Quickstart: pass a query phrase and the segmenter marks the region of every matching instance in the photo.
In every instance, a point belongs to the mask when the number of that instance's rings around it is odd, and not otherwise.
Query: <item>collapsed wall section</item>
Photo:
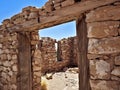
[[[88,35],[87,37],[89,38],[88,51],[88,57],[90,64],[90,81],[91,89],[94,90],[120,90],[120,20],[120,13],[119,11],[120,7],[120,3],[113,3],[115,4],[111,5],[100,7],[89,12],[86,16],[87,25],[88,29]]]

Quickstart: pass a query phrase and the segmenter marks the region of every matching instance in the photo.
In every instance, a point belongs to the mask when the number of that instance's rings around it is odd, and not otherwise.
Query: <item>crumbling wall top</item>
[[[49,0],[43,7],[39,8],[34,7],[30,6],[23,8],[21,12],[13,16],[9,19],[5,19],[2,23],[2,27],[5,27],[7,30],[12,31],[30,31],[37,30],[48,27],[63,23],[74,20],[76,20],[78,16],[79,18],[81,14],[87,12],[85,11],[91,10],[100,6],[107,5],[115,2],[120,0]]]

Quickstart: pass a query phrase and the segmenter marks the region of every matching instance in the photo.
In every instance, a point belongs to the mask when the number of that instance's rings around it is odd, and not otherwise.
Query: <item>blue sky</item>
[[[7,19],[20,12],[21,12],[22,8],[29,6],[31,6],[42,7],[45,3],[46,2],[48,1],[46,0],[1,0],[0,3],[0,25],[4,19]],[[76,30],[75,26],[76,28],[75,24],[75,20],[74,22],[71,22],[63,24],[56,26],[46,29],[41,30],[40,32],[40,36],[50,37],[54,38],[59,39],[67,37],[74,36],[76,35],[75,28]]]

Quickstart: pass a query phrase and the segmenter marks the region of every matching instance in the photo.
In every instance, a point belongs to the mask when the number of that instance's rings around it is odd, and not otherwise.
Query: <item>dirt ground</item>
[[[45,81],[47,85],[47,90],[78,90],[78,86],[79,88],[78,84],[79,80],[78,82],[78,68],[69,68],[64,72],[57,72],[53,74],[54,73],[49,73],[42,77]]]

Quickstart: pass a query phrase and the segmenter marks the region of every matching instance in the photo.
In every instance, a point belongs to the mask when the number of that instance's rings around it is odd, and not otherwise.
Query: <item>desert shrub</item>
[[[43,77],[42,76],[41,85],[41,90],[48,90],[47,87],[47,82],[45,78]]]

